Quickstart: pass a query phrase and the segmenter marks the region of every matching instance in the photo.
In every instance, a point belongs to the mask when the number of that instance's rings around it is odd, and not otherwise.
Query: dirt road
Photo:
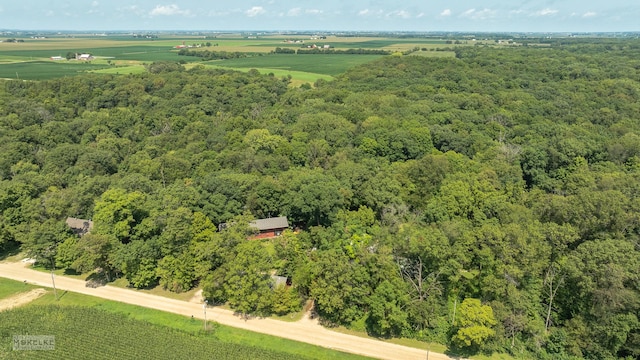
[[[297,322],[284,322],[272,319],[253,319],[245,320],[235,315],[231,311],[214,307],[208,307],[206,311],[207,319],[221,324],[307,343],[351,353],[358,354],[374,358],[403,360],[427,358],[427,351],[360,337],[334,332],[319,325],[316,321],[305,318]],[[55,282],[57,290],[65,290],[131,304],[202,319],[204,318],[204,310],[202,304],[171,299],[139,292],[133,290],[107,286],[95,288],[85,287],[85,281],[59,276],[55,276]],[[51,287],[51,274],[26,268],[26,263],[6,263],[0,263],[0,277],[23,281],[40,286]],[[447,360],[454,359],[443,354],[429,352],[429,360]]]

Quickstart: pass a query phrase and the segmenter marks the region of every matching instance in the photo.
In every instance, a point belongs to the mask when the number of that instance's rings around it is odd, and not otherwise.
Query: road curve
[[[297,322],[285,322],[273,319],[252,319],[246,320],[236,315],[231,311],[215,307],[207,307],[207,319],[229,326],[289,339],[337,350],[379,359],[399,360],[422,359],[437,360],[450,360],[455,359],[446,355],[432,352],[427,355],[426,349],[418,349],[361,337],[335,332],[318,325],[316,321],[305,318]],[[204,313],[202,304],[187,302],[144,293],[129,289],[114,287],[109,285],[95,288],[86,287],[86,281],[56,275],[55,282],[57,290],[64,290],[173,313],[203,319]],[[51,287],[51,277],[49,273],[33,270],[25,267],[25,263],[19,262],[2,262],[0,266],[0,276],[19,281],[23,281],[40,286]]]

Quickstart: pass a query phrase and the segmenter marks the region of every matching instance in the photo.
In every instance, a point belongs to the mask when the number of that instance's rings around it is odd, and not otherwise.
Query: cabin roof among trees
[[[250,222],[250,226],[257,229],[261,231],[267,230],[288,228],[289,226],[288,222],[287,217],[273,217],[275,218],[258,219]]]

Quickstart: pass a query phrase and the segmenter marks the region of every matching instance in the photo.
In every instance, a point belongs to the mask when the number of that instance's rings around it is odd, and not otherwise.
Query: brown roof
[[[250,227],[256,228],[261,231],[267,230],[280,229],[284,229],[289,227],[287,217],[276,217],[274,218],[258,219],[250,222]]]

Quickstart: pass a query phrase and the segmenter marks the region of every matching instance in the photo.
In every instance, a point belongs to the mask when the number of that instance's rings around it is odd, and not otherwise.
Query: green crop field
[[[32,359],[40,356],[50,359],[212,359],[308,359],[307,357],[274,350],[261,349],[256,347],[223,342],[216,338],[216,332],[203,333],[191,333],[128,318],[124,315],[111,313],[92,308],[49,305],[44,307],[26,307],[3,312],[0,327],[0,333],[5,334],[0,341],[0,353],[4,353],[10,359]],[[12,351],[13,335],[27,335],[25,334],[50,335],[54,336],[55,344],[54,350],[44,351]]]
[[[16,57],[36,59],[48,59],[53,56],[60,56],[65,57],[67,52],[78,53],[89,53],[98,58],[102,57],[113,58],[117,60],[125,60],[154,61],[169,60],[178,61],[177,51],[171,47],[145,46],[123,46],[121,47],[88,47],[63,49],[41,50],[36,49],[32,50],[28,50],[0,51],[0,56]]]
[[[416,45],[417,46],[424,44],[424,45],[431,44],[445,45],[445,41],[439,40],[411,39],[379,39],[359,41],[352,41],[336,42],[334,45],[329,38],[328,40],[319,40],[331,44],[338,48],[352,48],[375,49],[408,45],[412,46]]]
[[[144,73],[146,70],[144,66],[140,65],[133,65],[129,66],[116,66],[94,70],[90,71],[94,73],[105,74],[118,75],[137,74]]]
[[[208,64],[231,68],[251,68],[274,69],[287,70],[335,76],[342,73],[351,67],[372,61],[381,57],[380,55],[333,55],[311,54],[304,55],[288,54],[275,54],[275,55],[225,60],[220,60],[205,62]]]
[[[20,62],[4,64],[0,64],[0,78],[7,78],[27,80],[42,80],[67,76],[74,76],[87,71],[100,69],[109,66],[105,64],[103,65],[85,63],[71,62],[35,61],[30,62]]]
[[[1,312],[0,332],[0,355],[9,354],[9,359],[30,359],[37,355],[41,358],[54,359],[91,359],[110,358],[114,358],[131,359],[147,358],[204,359],[254,359],[297,359],[329,359],[362,360],[367,358],[294,341],[217,324],[213,325],[214,330],[206,333],[202,331],[202,321],[179,315],[70,292],[58,292],[59,300],[55,300],[53,293],[49,292],[21,308]],[[21,334],[39,334],[56,336],[56,352],[33,352],[11,351],[10,338]],[[0,299],[36,288],[35,286],[16,281],[0,278]],[[197,346],[209,351],[201,354],[189,352]],[[164,352],[157,356],[149,346],[161,348]],[[227,352],[215,353],[216,345]]]

